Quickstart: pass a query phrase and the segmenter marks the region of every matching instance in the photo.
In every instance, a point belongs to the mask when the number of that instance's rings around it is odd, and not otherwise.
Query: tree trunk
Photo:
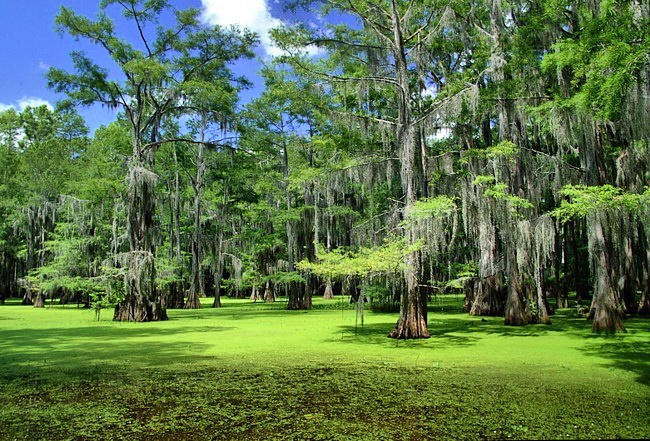
[[[253,285],[250,298],[251,301],[256,302],[261,299],[260,298],[260,297],[257,285]]]
[[[139,322],[168,320],[167,311],[162,307],[161,303],[148,301],[145,300],[142,304],[122,302],[116,306],[113,321],[132,321]]]
[[[133,321],[140,322],[164,320],[168,319],[166,311],[156,297],[154,256],[155,250],[154,236],[155,196],[156,176],[142,164],[139,154],[135,153],[129,165],[129,184],[127,192],[128,202],[127,206],[128,230],[130,249],[128,257],[128,271],[125,277],[126,296],[124,300],[115,306],[114,321]],[[134,146],[134,152],[141,152],[138,148]],[[134,144],[139,147],[137,139]]]
[[[507,260],[508,264],[508,279],[507,298],[505,308],[505,319],[504,324],[508,326],[518,326],[525,325],[530,323],[530,315],[526,303],[525,289],[517,261],[516,251],[514,249],[514,244],[508,245],[508,256]]]
[[[646,257],[645,267],[643,271],[642,276],[645,280],[643,284],[642,295],[638,307],[638,313],[641,315],[650,315],[650,249],[646,243],[645,253]]]
[[[567,279],[567,259],[566,246],[567,242],[566,237],[567,228],[565,224],[560,231],[559,229],[556,238],[556,257],[554,260],[554,283],[551,285],[552,289],[552,293],[555,298],[555,310],[567,307],[562,303],[567,294],[566,277]],[[562,265],[564,265],[564,276],[562,276]],[[558,258],[562,255],[562,259]]]
[[[552,324],[549,315],[549,308],[546,293],[543,282],[540,290],[538,286],[536,302],[537,312],[537,318],[536,316],[537,323],[544,324]],[[537,271],[541,271],[542,273],[540,276],[543,281],[543,269],[534,269]]]
[[[401,179],[406,205],[405,209],[408,214],[417,201],[417,185],[415,176],[417,137],[417,129],[412,119],[411,96],[406,51],[402,29],[402,21],[398,11],[396,0],[391,0],[391,16],[394,45],[392,49],[395,61],[395,76],[399,86],[397,94],[398,99],[397,114],[397,143],[401,164]],[[418,280],[420,261],[417,250],[408,254],[405,259],[406,268],[404,272],[407,290],[401,297],[400,306],[400,316],[394,328],[387,337],[401,339],[428,338],[426,300],[426,296],[418,290]],[[407,233],[410,245],[414,245],[417,239],[412,225]]]
[[[594,293],[589,315],[593,317],[592,332],[598,332],[614,333],[619,331],[626,332],[623,323],[623,312],[616,292],[614,283],[612,282],[610,260],[608,254],[610,249],[606,243],[604,229],[602,225],[604,214],[593,214],[588,217],[589,229],[591,233],[589,246],[594,277]]]
[[[172,282],[169,287],[168,298],[168,303],[162,306],[171,308],[180,309],[185,308],[185,300],[184,296],[185,284],[185,278],[183,272],[183,260],[181,250],[181,229],[180,225],[181,215],[180,182],[180,177],[177,150],[176,144],[173,144],[174,175],[173,180],[174,188],[170,190],[169,202],[170,214],[170,244],[169,257],[171,262],[176,261],[178,276],[182,280]]]
[[[647,285],[644,289],[638,307],[638,314],[646,316],[650,314],[650,280],[647,280]]]
[[[169,255],[170,262],[175,263],[176,267],[174,270],[177,274],[180,281],[174,281],[169,286],[166,300],[163,305],[164,308],[181,309],[185,306],[184,292],[185,282],[185,278],[183,272],[183,260],[181,252],[180,222],[181,214],[180,187],[180,179],[178,159],[176,144],[173,144],[172,149],[174,163],[173,188],[170,187],[168,200],[170,221],[169,226],[169,238],[170,242]]]
[[[499,259],[499,249],[498,232],[490,214],[492,207],[479,201],[477,210],[479,218],[477,230],[479,250],[478,280],[475,281],[473,289],[467,293],[472,298],[466,298],[466,309],[472,316],[501,316],[504,310],[506,295],[503,284],[503,272],[497,267],[496,263]]]
[[[624,242],[623,247],[623,255],[618,257],[623,260],[621,267],[619,279],[619,284],[622,304],[625,313],[630,314],[636,313],[639,305],[636,299],[637,283],[635,271],[635,257],[633,251],[633,245],[631,237],[625,235],[621,238]]]
[[[306,303],[306,287],[296,282],[291,282],[288,287],[288,298],[287,309],[292,310],[311,309],[311,298]],[[292,210],[292,200],[289,185],[289,162],[288,147],[285,141],[282,151],[282,162],[284,183],[285,203],[287,214]],[[287,243],[287,254],[289,271],[295,271],[295,255],[294,257],[295,235],[291,221],[288,217],[285,224]]]
[[[328,278],[326,284],[325,291],[323,297],[325,299],[330,300],[334,298],[332,283],[332,282],[331,278]]]
[[[30,289],[25,289],[25,294],[24,292],[23,298],[21,304],[24,305],[32,305],[34,304],[33,297],[32,293]]]
[[[520,280],[518,279],[508,281],[508,295],[505,308],[505,317],[504,324],[508,326],[520,326],[528,324],[530,322],[524,302],[522,299],[522,286]]]
[[[221,297],[221,287],[223,276],[223,269],[224,265],[223,258],[223,232],[220,228],[217,249],[217,267],[216,276],[214,282],[214,295],[213,308],[220,308],[221,306],[220,295]]]
[[[584,262],[588,262],[588,256],[579,249],[575,221],[570,222],[571,240],[574,262],[574,282],[576,293],[576,301],[580,302],[589,297],[589,289],[588,284],[586,281],[585,272],[585,266]]]
[[[38,289],[36,299],[34,300],[33,307],[36,308],[44,308],[45,304],[45,299],[42,290]]]
[[[307,283],[290,282],[289,286],[287,310],[306,310],[311,309],[312,305],[311,285],[310,280],[313,276],[307,276]]]
[[[185,305],[185,309],[197,309],[201,307],[199,298],[205,296],[205,282],[202,267],[203,255],[202,242],[203,240],[201,228],[201,207],[202,191],[204,184],[205,163],[204,154],[205,145],[204,142],[206,122],[205,114],[202,121],[201,136],[201,142],[199,146],[197,158],[197,169],[196,180],[194,184],[195,195],[194,196],[194,229],[192,237],[192,261],[190,285],[187,301]]]
[[[473,287],[466,295],[465,308],[471,316],[499,316],[503,314],[504,310],[505,297],[500,275],[492,275],[487,277],[476,280]]]
[[[0,305],[5,305],[5,297],[11,297],[12,289],[12,284],[16,281],[11,276],[9,264],[10,261],[8,253],[3,252],[0,256],[0,269]]]
[[[274,293],[270,286],[270,281],[267,280],[265,288],[265,290],[263,298],[265,303],[268,303],[275,302],[276,298]]]
[[[169,285],[167,300],[165,307],[172,309],[182,309],[184,306],[183,283],[179,281],[172,281]]]
[[[413,269],[416,265],[413,261],[409,261],[405,273],[407,288],[406,292],[401,296],[400,309],[400,316],[398,321],[394,328],[388,336],[389,338],[406,339],[429,338],[429,332],[427,326],[427,307],[426,296],[417,289],[417,278]],[[410,260],[414,257],[414,253],[411,253],[408,258]]]

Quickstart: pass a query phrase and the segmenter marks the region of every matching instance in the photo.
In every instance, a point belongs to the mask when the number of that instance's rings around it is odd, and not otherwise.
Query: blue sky
[[[103,56],[101,50],[82,41],[78,42],[67,36],[62,37],[54,30],[54,18],[62,5],[89,17],[94,17],[99,8],[100,0],[0,0],[0,46],[2,50],[0,68],[0,110],[13,107],[21,111],[26,105],[52,104],[63,97],[48,90],[44,74],[50,66],[69,70],[71,66],[69,53],[74,50],[83,50],[91,56]],[[292,19],[283,12],[279,0],[172,0],[173,5],[181,9],[190,7],[203,8],[205,22],[224,25],[236,24],[250,28],[261,35],[262,43],[257,52],[260,59],[278,53],[266,36],[268,29]],[[115,114],[111,111],[97,107],[79,110],[89,125],[93,129],[114,120]],[[256,89],[246,94],[245,100],[259,92],[261,84],[255,73],[260,64],[255,61],[240,63],[236,68],[239,73],[247,76],[256,83]]]

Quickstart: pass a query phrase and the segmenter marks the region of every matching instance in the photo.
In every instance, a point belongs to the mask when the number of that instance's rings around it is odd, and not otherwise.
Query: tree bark
[[[197,164],[197,168],[196,179],[194,183],[194,229],[192,237],[192,257],[191,278],[187,301],[185,305],[185,309],[197,309],[201,307],[199,298],[205,296],[205,282],[202,268],[203,254],[202,242],[203,238],[201,224],[201,207],[202,191],[204,184],[205,162],[204,154],[205,146],[204,142],[206,125],[206,118],[203,114],[201,133],[201,142],[198,148],[198,152],[196,160]]]
[[[500,275],[490,275],[490,276],[476,280],[471,290],[467,293],[465,307],[471,316],[499,316],[504,313],[505,295]]]
[[[33,307],[36,308],[44,308],[45,304],[45,299],[42,290],[39,289],[37,292],[36,299],[34,300]]]
[[[32,293],[30,289],[25,289],[25,294],[24,292],[23,298],[21,304],[24,305],[32,305],[34,304],[33,297]]]
[[[183,283],[179,281],[172,281],[169,285],[165,307],[172,309],[182,309],[184,306]]]
[[[132,321],[141,322],[167,320],[167,314],[165,309],[156,297],[154,256],[155,250],[154,234],[155,196],[156,176],[145,166],[139,141],[136,136],[134,143],[134,154],[129,164],[129,183],[127,193],[128,201],[127,205],[128,231],[130,250],[128,257],[128,270],[125,280],[126,295],[124,300],[116,305],[113,320],[118,321]],[[154,159],[149,154],[148,160],[151,166]]]
[[[504,324],[510,326],[522,326],[530,323],[530,314],[526,304],[525,289],[517,262],[516,252],[512,243],[507,250],[508,256],[508,281],[507,296],[505,308],[505,317]]]
[[[311,279],[314,277],[308,275],[306,283],[291,282],[289,286],[288,301],[287,310],[307,310],[312,308],[312,284]]]
[[[401,163],[401,178],[406,204],[405,211],[409,212],[417,201],[417,188],[415,176],[417,137],[417,128],[412,120],[411,95],[411,88],[409,79],[407,58],[402,27],[402,18],[399,14],[396,0],[391,0],[391,17],[393,36],[393,45],[392,49],[395,65],[395,76],[399,86],[397,93],[398,100],[397,113],[397,142]],[[400,301],[400,316],[394,328],[387,337],[402,339],[426,338],[430,336],[427,326],[426,296],[419,292],[417,279],[420,267],[420,260],[417,251],[412,251],[405,258],[406,269],[404,271],[407,289]],[[407,233],[410,245],[414,245],[416,241],[416,236],[412,225]]]
[[[325,299],[330,300],[334,298],[333,291],[332,282],[331,278],[327,278],[326,285],[323,297]]]
[[[544,324],[552,324],[549,315],[549,308],[545,289],[542,282],[542,286],[537,288],[536,296],[537,318],[536,316],[537,323]],[[539,268],[535,268],[534,271],[540,271],[541,273],[539,276],[543,282],[543,269]]]
[[[265,303],[268,303],[275,302],[276,298],[274,292],[271,288],[270,285],[270,281],[267,280],[263,297]]]
[[[417,279],[413,268],[418,266],[410,260],[407,264],[405,272],[407,287],[406,293],[401,296],[400,307],[400,316],[398,321],[394,328],[388,336],[389,338],[406,339],[430,338],[430,335],[427,326],[427,307],[426,296],[417,290]],[[408,258],[409,260],[413,258],[413,252]]]
[[[251,301],[256,302],[261,299],[260,298],[260,297],[257,285],[253,285],[252,288],[250,298]]]
[[[592,269],[594,276],[594,293],[590,310],[589,316],[593,318],[592,331],[597,332],[615,333],[619,331],[626,332],[623,322],[623,311],[612,280],[609,251],[602,223],[604,214],[593,214],[587,217],[591,234],[589,247],[592,258]]]
[[[589,297],[589,287],[586,278],[588,272],[588,268],[586,268],[585,262],[588,262],[588,255],[580,250],[578,243],[578,237],[576,233],[576,221],[570,221],[571,243],[573,255],[574,269],[573,267],[574,282],[574,286],[576,293],[576,301],[580,302]]]
[[[624,241],[623,248],[623,255],[618,257],[623,260],[620,266],[620,272],[618,284],[620,288],[621,299],[624,312],[628,314],[633,314],[637,312],[639,304],[636,299],[637,283],[635,271],[635,257],[633,251],[633,245],[631,237],[627,236],[620,239]]]
[[[641,298],[638,307],[638,314],[643,315],[650,315],[650,249],[646,242],[645,253],[645,267],[643,270],[643,286]],[[647,243],[647,237],[646,240]]]
[[[221,308],[221,303],[220,299],[221,295],[221,286],[223,278],[223,269],[224,265],[223,256],[223,232],[220,228],[218,236],[217,253],[217,265],[214,283],[214,295],[213,308]]]
[[[479,202],[477,210],[479,218],[477,231],[479,248],[479,257],[478,278],[475,282],[472,290],[467,293],[471,297],[466,299],[466,309],[472,316],[499,316],[503,314],[506,297],[504,287],[502,270],[497,267],[496,263],[499,259],[499,249],[498,232],[491,215],[489,213],[492,207]]]

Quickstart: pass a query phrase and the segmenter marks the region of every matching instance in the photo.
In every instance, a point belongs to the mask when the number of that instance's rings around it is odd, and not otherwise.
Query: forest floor
[[[441,296],[430,303],[429,326],[432,337],[426,340],[398,341],[386,338],[398,314],[365,312],[363,328],[355,325],[356,313],[346,301],[316,299],[313,311],[286,311],[284,302],[267,304],[225,299],[223,309],[209,309],[209,298],[201,310],[169,310],[170,321],[140,324],[111,322],[112,311],[105,311],[97,322],[94,311],[58,306],[36,309],[9,302],[0,308],[0,440],[119,439],[181,440],[226,439],[551,439],[650,438],[650,320],[634,318],[626,320],[627,334],[608,336],[591,334],[590,323],[571,309],[558,310],[551,325],[505,327],[501,318],[471,317],[461,311],[462,296]]]

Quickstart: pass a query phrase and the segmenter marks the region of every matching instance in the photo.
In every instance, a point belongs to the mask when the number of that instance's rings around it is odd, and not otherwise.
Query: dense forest
[[[86,18],[63,6],[55,21],[58,30],[77,39],[80,50],[72,53],[73,71],[51,68],[45,81],[65,98],[52,109],[45,106],[0,112],[0,300],[14,296],[38,308],[51,301],[114,309],[114,321],[165,321],[168,308],[198,308],[202,297],[212,297],[219,308],[221,295],[269,302],[286,295],[288,309],[310,309],[313,296],[349,295],[353,300],[400,313],[390,338],[428,338],[426,301],[441,293],[462,292],[469,315],[505,317],[505,325],[551,324],[554,308],[569,306],[569,293],[590,306],[583,311],[596,332],[625,332],[625,315],[650,313],[650,6],[646,0],[463,0],[297,0],[286,6],[330,18],[327,26],[300,25],[274,30],[273,37],[284,54],[263,63],[264,92],[245,104],[238,96],[252,84],[233,68],[238,60],[252,58],[259,37],[247,30],[204,26],[198,10],[175,10],[164,0],[104,0],[97,18]],[[91,133],[76,108],[98,104],[119,111],[118,120]],[[134,32],[119,36],[111,16],[125,16]],[[82,49],[99,46],[111,65],[89,58]],[[175,18],[168,27],[160,26],[162,16]]]

